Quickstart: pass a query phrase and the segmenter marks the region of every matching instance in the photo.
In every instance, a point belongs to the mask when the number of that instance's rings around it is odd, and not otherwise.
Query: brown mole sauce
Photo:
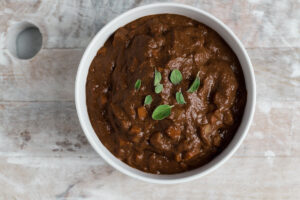
[[[241,122],[246,102],[247,95],[243,73],[239,62],[235,54],[222,38],[214,31],[208,27],[194,20],[183,16],[170,14],[148,16],[138,19],[117,30],[105,43],[103,47],[99,50],[90,67],[87,79],[86,92],[87,108],[91,123],[98,137],[111,153],[129,165],[142,171],[159,174],[168,174],[177,173],[193,169],[209,162],[226,147],[234,135]],[[151,116],[154,109],[161,104],[174,105],[170,116],[162,120],[153,120]],[[163,91],[157,95],[154,91],[154,73],[155,69],[161,72],[162,77]],[[169,78],[170,72],[175,69],[179,69],[184,79],[177,85],[172,84]],[[201,84],[198,90],[192,93],[186,92],[199,71]],[[176,91],[182,91],[186,104],[178,104],[175,98]],[[144,100],[147,95],[151,95],[153,99],[151,105],[144,106]],[[133,88],[137,79],[141,79],[141,88],[137,91]]]

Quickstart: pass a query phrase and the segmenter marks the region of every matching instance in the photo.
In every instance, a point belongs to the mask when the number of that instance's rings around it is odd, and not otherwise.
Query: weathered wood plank
[[[32,60],[19,60],[7,54],[7,50],[2,51],[6,57],[5,65],[0,63],[0,101],[73,101],[74,97],[74,92],[75,78],[79,62],[84,50],[80,49],[42,49]]]
[[[188,183],[173,185],[158,185],[145,183],[128,177],[113,169],[108,165],[103,163],[100,158],[50,158],[44,159],[33,157],[29,157],[26,159],[0,157],[0,186],[1,188],[0,199],[58,199],[62,200],[103,199],[145,199],[149,200],[166,199],[204,199],[221,200],[244,199],[281,199],[290,200],[299,199],[300,195],[299,189],[300,185],[300,180],[295,167],[299,166],[300,158],[290,157],[268,157],[267,159],[262,157],[253,157],[249,158],[235,157],[230,160],[218,170],[198,180]]]
[[[272,48],[268,49],[262,48],[256,48],[254,49],[247,49],[252,62],[255,73],[256,82],[257,86],[257,97],[258,103],[261,101],[273,102],[284,101],[300,101],[300,48]]]
[[[74,102],[21,102],[17,103],[0,103],[0,155],[9,157],[20,156],[31,156],[33,155],[42,157],[53,156],[82,156],[86,155],[91,156],[96,156],[92,148],[88,143],[81,129],[76,113]]]
[[[87,141],[78,122],[74,102],[13,102],[11,103],[0,103],[0,155],[10,157],[20,156],[23,157],[29,157],[33,155],[41,157],[54,156],[78,156],[92,156],[97,157],[97,155]],[[299,124],[300,110],[300,102],[295,103],[291,102],[279,103],[258,104],[253,123],[246,139],[236,154],[236,156],[246,157],[257,156],[263,156],[271,154],[275,156],[287,156],[300,157],[300,138],[298,133],[300,130]]]
[[[300,138],[299,134],[300,128],[299,124],[300,120],[300,102],[264,102],[260,101],[257,105],[255,114],[253,122],[249,131],[247,137],[242,145],[239,149],[236,154],[238,156],[267,156],[271,154],[273,156],[283,156],[300,157]]]
[[[6,32],[9,27],[16,22],[26,20],[35,23],[41,30],[44,37],[44,48],[84,48],[101,27],[115,17],[124,12],[134,7],[155,2],[163,2],[156,0],[134,1],[97,1],[93,0],[87,1],[83,0],[77,1],[69,1],[65,0],[60,2],[46,1],[2,1],[0,4],[0,31],[2,37],[6,37]],[[300,7],[300,2],[296,0],[284,1],[271,1],[267,0],[259,1],[253,0],[231,1],[183,0],[177,0],[173,2],[185,3],[212,13],[230,27],[244,43],[246,47],[300,47],[300,38],[298,37],[300,33],[300,13],[298,12]]]
[[[31,60],[25,60],[21,61],[13,57],[9,56],[7,50],[0,50],[0,54],[5,55],[6,60],[0,61],[0,101],[73,101],[74,97],[74,84],[77,69],[83,50],[79,49],[43,49]],[[258,101],[270,102],[274,101],[278,102],[283,101],[300,101],[300,48],[292,49],[294,48],[257,48],[253,49],[249,48],[248,51],[252,61],[256,76],[257,92]]]

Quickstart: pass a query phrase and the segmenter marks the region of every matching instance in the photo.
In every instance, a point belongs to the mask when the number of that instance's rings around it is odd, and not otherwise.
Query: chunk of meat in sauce
[[[158,133],[155,133],[151,136],[150,143],[156,148],[162,151],[169,151],[172,147],[171,141],[160,132],[156,132]]]

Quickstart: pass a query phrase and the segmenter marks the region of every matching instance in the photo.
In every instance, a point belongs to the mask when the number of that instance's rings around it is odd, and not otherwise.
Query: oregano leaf
[[[177,69],[174,69],[171,73],[170,78],[171,82],[175,85],[179,84],[182,80],[182,76],[181,72]]]
[[[137,90],[139,90],[141,86],[141,81],[142,80],[138,79],[135,84],[134,88]]]
[[[188,92],[192,93],[193,92],[197,91],[200,85],[200,83],[199,72],[198,72],[196,77],[192,84],[188,90]]]
[[[151,95],[147,95],[145,98],[144,103],[144,105],[150,105],[152,103],[152,99],[153,100]]]
[[[179,104],[186,104],[184,97],[182,93],[183,92],[176,92],[176,99]]]
[[[157,120],[161,120],[169,116],[170,116],[171,112],[171,108],[175,106],[165,105],[160,105],[153,111],[152,115],[152,119]]]

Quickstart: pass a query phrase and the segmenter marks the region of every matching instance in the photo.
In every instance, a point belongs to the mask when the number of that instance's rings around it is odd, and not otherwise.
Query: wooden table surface
[[[230,27],[243,42],[251,58],[256,76],[257,90],[257,105],[253,124],[243,144],[230,160],[216,171],[202,178],[192,182],[174,185],[158,185],[141,182],[122,174],[111,167],[95,152],[87,141],[78,122],[74,102],[74,82],[78,64],[85,48],[91,39],[103,25],[130,8],[154,2],[150,0],[146,1],[135,0],[123,1],[104,0],[100,1],[37,0],[17,1],[0,0],[0,200],[30,200],[53,199],[61,200],[98,199],[218,199],[222,200],[243,199],[300,199],[300,1],[243,0],[239,1],[181,0],[176,1],[200,8],[214,15]],[[7,30],[16,23],[21,21],[30,21],[38,26],[43,36],[43,46],[40,52],[30,60],[20,60],[14,57],[7,48]]]

